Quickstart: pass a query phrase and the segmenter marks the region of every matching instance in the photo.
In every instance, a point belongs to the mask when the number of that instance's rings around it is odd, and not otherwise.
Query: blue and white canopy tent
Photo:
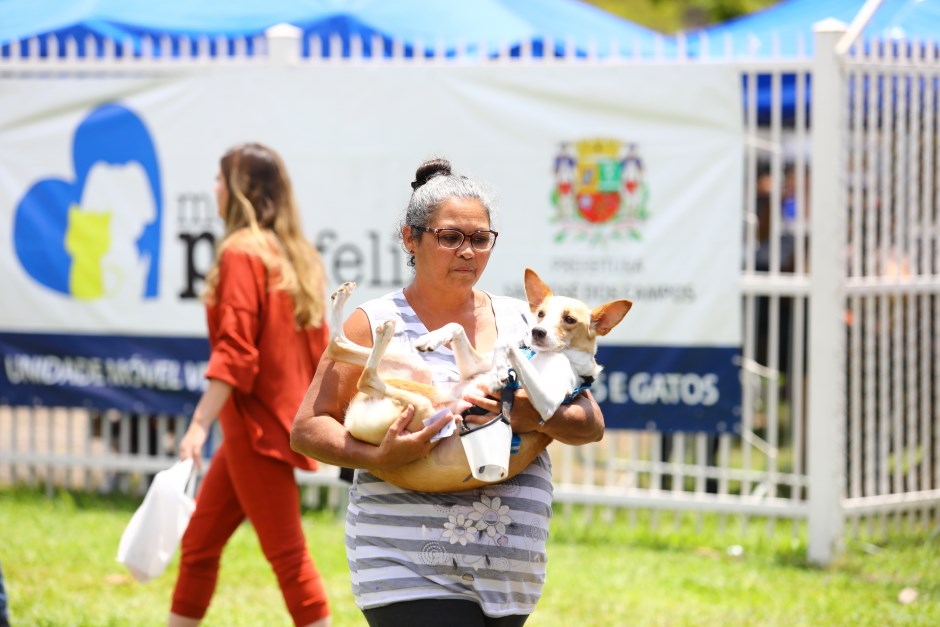
[[[721,24],[683,33],[691,54],[699,54],[707,43],[710,49],[723,54],[727,51],[726,42],[730,42],[730,50],[733,56],[784,57],[809,56],[813,54],[813,25],[831,17],[849,25],[866,4],[863,0],[784,0],[768,8]],[[865,36],[891,40],[912,40],[935,37],[940,30],[940,3],[935,0],[882,0],[865,28]]]
[[[81,56],[100,54],[104,39],[130,43],[135,54],[140,54],[142,40],[169,41],[169,50],[155,49],[153,55],[178,54],[181,46],[206,38],[212,54],[230,54],[234,40],[262,35],[268,28],[285,22],[302,30],[304,55],[310,54],[309,40],[316,37],[323,41],[337,38],[342,46],[335,52],[348,57],[356,39],[364,56],[390,56],[394,45],[402,45],[405,57],[438,54],[519,54],[524,47],[534,56],[543,56],[549,47],[552,55],[647,55],[672,51],[672,39],[576,0],[476,0],[472,2],[441,2],[432,0],[269,0],[261,4],[252,0],[167,0],[157,3],[122,0],[88,0],[64,3],[55,0],[3,0],[0,4],[0,44],[3,56],[49,55],[49,36],[55,39],[60,57],[68,39],[74,40]],[[39,45],[33,50],[26,42],[34,38]],[[98,50],[87,50],[89,42]]]

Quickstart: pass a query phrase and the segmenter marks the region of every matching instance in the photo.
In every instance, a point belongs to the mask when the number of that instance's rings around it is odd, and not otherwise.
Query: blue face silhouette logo
[[[136,298],[152,299],[158,297],[162,198],[159,166],[154,144],[142,120],[130,110],[120,105],[109,103],[97,107],[79,124],[74,135],[72,153],[75,176],[73,181],[50,177],[36,182],[19,202],[14,216],[13,241],[16,254],[24,270],[37,282],[52,290],[82,300],[95,300],[121,291],[130,293]]]

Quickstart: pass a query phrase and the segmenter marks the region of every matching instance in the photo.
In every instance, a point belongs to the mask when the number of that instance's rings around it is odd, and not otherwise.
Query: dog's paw
[[[377,337],[381,336],[385,336],[387,334],[394,335],[396,328],[396,324],[395,320],[390,319],[382,322],[378,324],[375,328],[375,333]]]
[[[356,282],[345,282],[337,288],[337,289],[331,296],[331,300],[334,302],[345,303],[356,288]]]
[[[501,390],[505,387],[510,378],[508,363],[504,365],[496,365],[490,370],[484,381],[491,395],[498,395]]]
[[[420,337],[414,341],[414,346],[416,350],[423,352],[431,352],[441,347],[445,342],[446,338],[441,333],[435,332],[431,332]]]
[[[491,368],[489,372],[489,388],[491,393],[496,393],[504,388],[510,377],[510,373],[511,363],[509,359],[509,348],[507,344],[499,340],[493,350]]]

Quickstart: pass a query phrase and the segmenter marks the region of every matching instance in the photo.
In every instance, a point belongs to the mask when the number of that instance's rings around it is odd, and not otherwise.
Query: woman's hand
[[[524,390],[520,388],[516,390],[509,416],[513,432],[520,434],[540,430],[540,416],[530,402]],[[481,423],[487,422],[502,411],[502,401],[489,395],[485,387],[481,385],[475,390],[469,390],[463,395],[463,400],[482,409],[487,411],[487,415],[468,417],[468,422]]]
[[[455,416],[448,412],[429,425],[416,432],[409,432],[407,428],[414,415],[414,407],[409,405],[389,428],[381,444],[376,448],[374,462],[370,465],[377,470],[392,470],[427,456],[439,442],[431,440],[446,424],[454,420]]]
[[[196,470],[201,472],[202,466],[202,451],[208,435],[207,429],[197,421],[193,420],[180,442],[179,447],[179,456],[181,460],[193,459]]]
[[[202,451],[212,424],[231,395],[233,386],[226,382],[218,379],[210,378],[207,387],[196,406],[190,425],[179,446],[179,455],[181,460],[192,458],[196,469],[201,471],[202,465]]]
[[[542,422],[539,414],[531,403],[524,389],[520,388],[516,391],[509,418],[514,433],[521,434],[538,431],[566,444],[579,445],[599,441],[604,435],[604,422],[603,415],[590,392],[586,391],[580,394],[569,404],[561,405],[550,420]],[[477,392],[469,391],[463,396],[464,400],[489,411],[494,414],[501,410],[500,400],[490,397],[482,387]]]
[[[483,413],[476,412],[462,417],[463,421],[472,424],[485,424],[491,420],[502,411],[502,405],[500,400],[493,397],[489,394],[488,390],[484,384],[480,384],[477,388],[471,388],[466,390],[461,399],[466,403],[480,409]]]

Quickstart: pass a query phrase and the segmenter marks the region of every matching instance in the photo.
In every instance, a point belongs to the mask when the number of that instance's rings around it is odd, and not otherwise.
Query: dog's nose
[[[534,340],[538,341],[544,339],[546,335],[546,331],[542,328],[538,327],[532,328],[532,336]]]

